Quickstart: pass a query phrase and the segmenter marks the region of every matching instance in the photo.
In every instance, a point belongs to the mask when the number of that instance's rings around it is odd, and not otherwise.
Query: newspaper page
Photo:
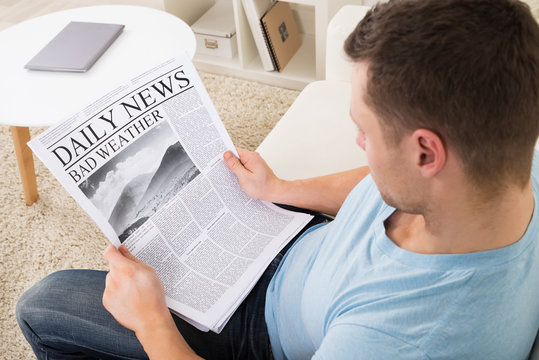
[[[237,178],[227,167],[221,156],[227,150],[236,151],[188,55],[184,53],[134,78],[105,95],[62,123],[47,130],[28,143],[32,150],[95,222],[115,246],[123,244],[138,258],[155,269],[165,288],[167,304],[170,309],[201,330],[219,332],[280,249],[311,220],[310,215],[286,211],[272,204],[249,198],[241,189]]]

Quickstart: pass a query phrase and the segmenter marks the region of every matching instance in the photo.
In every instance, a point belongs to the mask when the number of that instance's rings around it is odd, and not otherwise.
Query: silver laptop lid
[[[88,70],[122,32],[124,25],[99,23],[81,22],[71,22],[62,30],[37,54],[25,65],[25,68],[32,70],[60,71],[77,72],[84,72]]]

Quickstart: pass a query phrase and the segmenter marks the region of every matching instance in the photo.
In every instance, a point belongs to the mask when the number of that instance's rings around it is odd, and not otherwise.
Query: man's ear
[[[447,157],[446,148],[440,137],[435,133],[426,129],[418,129],[413,132],[412,138],[415,149],[416,163],[423,177],[428,178],[435,176],[443,168],[446,163]]]

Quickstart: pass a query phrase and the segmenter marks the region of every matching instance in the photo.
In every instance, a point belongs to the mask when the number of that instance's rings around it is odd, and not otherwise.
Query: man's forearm
[[[251,197],[256,199],[302,207],[332,215],[337,213],[346,197],[352,189],[356,185],[369,173],[369,167],[364,167],[343,172],[309,179],[293,181],[280,180],[258,153],[238,148],[239,159],[231,151],[227,151],[222,155],[229,169],[235,173],[244,192]]]
[[[167,326],[159,326],[143,331],[137,332],[137,336],[149,358],[153,360],[167,359],[168,360],[180,360],[202,359],[189,346],[172,321],[172,324],[167,324]]]
[[[345,199],[352,189],[365,177],[369,174],[369,168],[365,166],[360,168],[333,174],[309,179],[290,181],[282,181],[276,192],[272,196],[273,202],[286,204],[318,211],[324,213],[331,215],[336,215]]]

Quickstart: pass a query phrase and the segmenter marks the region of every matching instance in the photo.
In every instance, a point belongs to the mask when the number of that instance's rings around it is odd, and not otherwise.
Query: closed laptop
[[[32,70],[58,71],[77,72],[85,72],[90,68],[121,33],[125,25],[85,22],[71,22],[62,30],[37,54],[25,65],[25,68]]]

